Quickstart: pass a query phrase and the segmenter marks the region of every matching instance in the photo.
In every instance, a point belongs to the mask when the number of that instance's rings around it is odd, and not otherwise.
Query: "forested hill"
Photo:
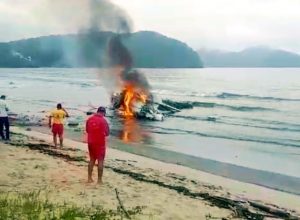
[[[266,47],[250,47],[252,48],[247,48],[241,51],[236,52],[232,52],[216,50],[209,50],[203,49],[198,51],[198,52],[202,59],[205,66],[208,67],[248,67],[246,68],[253,67],[300,67],[300,56],[299,54],[283,50]]]
[[[106,51],[106,47],[108,40],[115,34],[110,32],[94,32],[96,33],[47,36],[22,40],[5,43],[0,43],[0,67],[9,67],[13,68],[18,67],[103,67],[105,63]],[[145,31],[122,35],[122,40],[128,47],[131,52],[134,59],[134,66],[142,68],[198,68],[203,66],[198,54],[186,44],[174,39],[172,39],[155,32]]]

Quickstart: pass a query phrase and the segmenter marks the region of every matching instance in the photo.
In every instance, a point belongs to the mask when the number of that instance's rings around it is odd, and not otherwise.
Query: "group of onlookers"
[[[85,130],[87,134],[87,138],[88,148],[90,159],[88,166],[88,181],[89,183],[93,182],[92,175],[93,168],[98,160],[98,183],[101,184],[102,182],[103,171],[105,154],[106,154],[106,138],[109,134],[109,127],[107,122],[104,117],[106,113],[106,109],[103,107],[99,107],[96,113],[87,119],[86,123]],[[54,147],[57,148],[57,136],[59,140],[60,147],[63,147],[64,118],[69,116],[68,112],[64,109],[60,103],[59,103],[55,109],[51,112],[49,119],[49,126],[51,129],[53,135],[53,139]]]
[[[98,183],[102,184],[102,179],[104,163],[104,160],[106,152],[106,138],[109,134],[109,126],[105,118],[106,110],[104,107],[99,107],[96,113],[89,117],[86,122],[85,131],[87,134],[88,152],[89,150],[90,159],[88,167],[88,182],[93,182],[92,175],[93,168],[98,160]],[[63,145],[64,123],[64,119],[69,116],[68,112],[64,109],[60,103],[59,103],[53,111],[51,111],[49,119],[49,126],[51,129],[53,137],[54,148],[57,148],[58,144],[57,138],[59,138],[59,145],[62,149]],[[8,106],[5,100],[7,96],[3,95],[0,98],[0,135],[2,140],[6,141],[10,140],[9,118],[8,111],[9,111]]]

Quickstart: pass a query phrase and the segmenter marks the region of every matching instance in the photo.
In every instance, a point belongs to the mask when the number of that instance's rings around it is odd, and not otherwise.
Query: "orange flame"
[[[134,99],[134,92],[133,87],[129,86],[126,89],[125,87],[124,94],[124,101],[123,99],[124,105],[124,116],[133,116],[134,114],[132,110],[132,107]]]
[[[123,87],[122,98],[121,103],[122,103],[120,108],[118,109],[120,114],[121,115],[125,118],[123,130],[120,136],[121,140],[122,140],[127,143],[140,141],[142,138],[142,131],[138,123],[135,119],[135,114],[147,101],[147,97],[148,99],[147,93],[140,89],[129,83],[126,83]]]
[[[127,84],[129,85],[124,86],[123,95],[123,102],[122,109],[118,109],[121,111],[123,111],[123,115],[126,117],[130,117],[134,116],[134,106],[138,103],[145,104],[147,100],[147,96],[144,92],[140,91],[132,85],[131,84]]]

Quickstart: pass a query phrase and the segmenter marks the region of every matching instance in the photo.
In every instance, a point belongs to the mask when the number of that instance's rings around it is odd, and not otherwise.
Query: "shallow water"
[[[149,80],[153,91],[157,99],[176,101],[179,106],[188,102],[189,108],[183,108],[181,112],[166,118],[163,122],[140,121],[138,126],[142,128],[143,139],[138,141],[147,147],[153,147],[199,157],[251,168],[300,177],[300,69],[287,68],[283,69],[252,69],[208,68],[206,69],[142,69]],[[60,101],[72,114],[71,120],[83,122],[86,117],[85,112],[90,109],[90,105],[109,105],[109,95],[105,88],[106,81],[101,80],[103,70],[89,69],[53,69],[41,68],[39,69],[0,69],[0,93],[8,95],[8,102],[13,112],[44,117],[47,111],[54,107]],[[124,136],[122,119],[109,118],[112,129],[112,133],[115,137]]]

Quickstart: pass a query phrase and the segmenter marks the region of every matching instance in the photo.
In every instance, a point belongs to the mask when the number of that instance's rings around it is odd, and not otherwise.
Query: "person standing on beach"
[[[88,147],[90,159],[88,166],[88,183],[94,182],[93,181],[92,176],[93,168],[95,165],[96,159],[98,162],[98,183],[102,185],[102,180],[104,164],[104,160],[106,152],[106,137],[109,136],[109,126],[105,118],[104,117],[106,113],[106,109],[103,107],[99,107],[96,114],[95,114],[89,118],[86,122],[86,127]]]
[[[5,95],[1,95],[0,100],[0,135],[3,141],[4,140],[9,141],[10,139],[9,123],[8,114],[8,110],[9,110],[7,105],[5,101],[6,97]],[[5,129],[5,136],[4,133],[4,127]]]
[[[69,115],[67,111],[63,108],[62,107],[61,103],[57,104],[57,108],[52,111],[49,118],[49,127],[52,128],[53,140],[55,148],[57,147],[57,136],[59,136],[60,146],[61,147],[63,147],[63,141],[64,125],[63,127],[64,119],[65,117],[69,117]]]

